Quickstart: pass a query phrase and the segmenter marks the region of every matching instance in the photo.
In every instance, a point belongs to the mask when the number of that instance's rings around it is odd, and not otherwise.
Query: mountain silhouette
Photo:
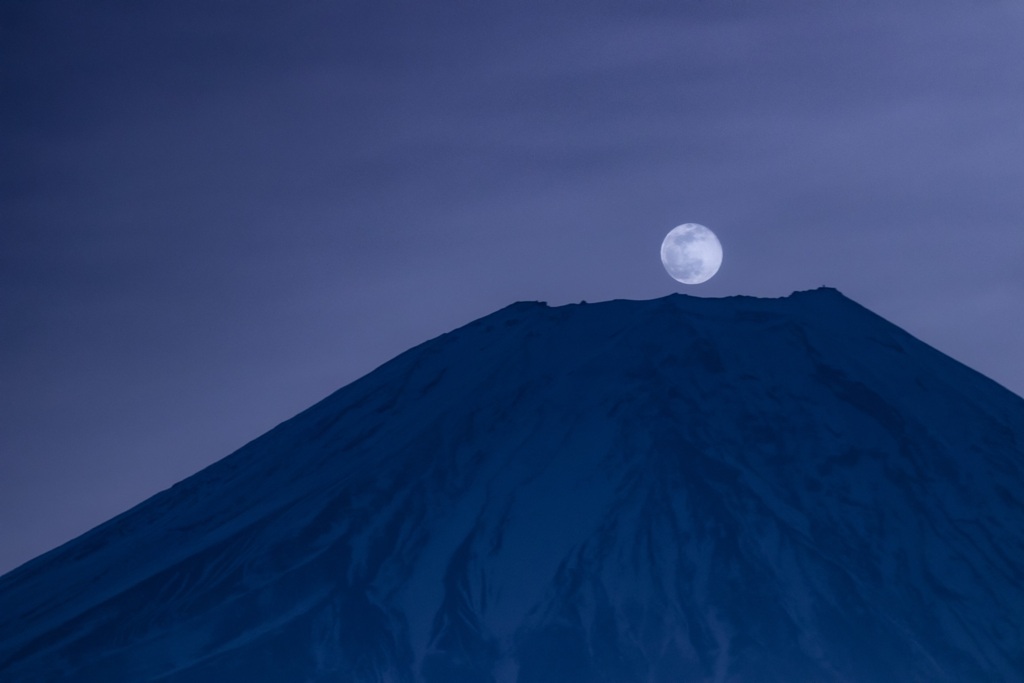
[[[0,578],[0,682],[531,683],[972,683],[1024,681],[1024,400],[828,288],[777,299],[671,297],[551,307],[541,303],[517,303],[406,352],[204,470],[85,534]]]

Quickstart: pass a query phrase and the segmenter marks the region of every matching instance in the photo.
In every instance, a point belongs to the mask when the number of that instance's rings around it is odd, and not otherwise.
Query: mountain
[[[549,307],[539,303],[518,303],[410,350],[209,467],[114,519],[0,578],[0,681],[153,682],[700,683],[1024,682],[1024,400],[924,344],[833,290],[821,289],[779,299],[686,297]]]

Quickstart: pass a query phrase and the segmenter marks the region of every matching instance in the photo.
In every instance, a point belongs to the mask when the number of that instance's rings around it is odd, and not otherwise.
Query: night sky
[[[493,2],[487,3],[161,0],[145,2],[6,2],[0,10],[0,573],[68,540],[225,455],[412,345],[520,299],[565,303],[619,298],[646,299],[681,291],[701,296],[777,296],[827,284],[1019,394],[1024,394],[1024,4],[1019,0],[810,2],[805,1]],[[668,278],[657,255],[665,232],[683,222],[701,222],[716,231],[726,251],[722,270],[707,284],[689,288]]]

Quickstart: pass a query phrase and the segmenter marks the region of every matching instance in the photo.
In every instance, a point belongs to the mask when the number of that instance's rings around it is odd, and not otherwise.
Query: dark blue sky
[[[1016,392],[1024,390],[1024,40],[1024,3],[1015,0],[826,3],[717,1],[477,3],[276,1],[39,2],[6,3],[0,12],[0,570],[6,571],[193,473],[399,352],[516,300],[572,301],[655,297],[679,290],[703,296],[773,296],[828,284]],[[726,248],[723,269],[706,285],[687,289],[668,278],[657,259],[661,238],[675,224],[692,221],[711,226]]]

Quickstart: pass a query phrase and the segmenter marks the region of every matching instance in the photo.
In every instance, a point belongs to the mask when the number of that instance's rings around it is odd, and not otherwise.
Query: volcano
[[[775,299],[672,297],[550,307],[541,303],[518,303],[411,349],[216,463],[82,536],[0,578],[0,680],[7,682],[528,683],[869,683],[1024,682],[1024,400],[923,343],[830,288]]]

